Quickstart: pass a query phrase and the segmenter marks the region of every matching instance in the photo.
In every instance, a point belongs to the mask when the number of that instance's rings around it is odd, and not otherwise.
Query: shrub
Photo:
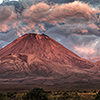
[[[100,100],[100,90],[96,95],[95,100]]]
[[[42,90],[44,89],[38,88],[34,88],[32,91],[23,96],[23,100],[48,100],[46,91]]]
[[[80,97],[76,91],[74,98],[74,100],[81,100]]]
[[[63,98],[64,96],[67,100],[67,98],[71,98],[71,97],[67,92],[67,91],[63,93]]]
[[[96,93],[96,90],[94,90],[93,93]]]
[[[5,95],[1,94],[0,95],[0,100],[5,100]]]
[[[83,91],[83,93],[87,93],[87,91]]]

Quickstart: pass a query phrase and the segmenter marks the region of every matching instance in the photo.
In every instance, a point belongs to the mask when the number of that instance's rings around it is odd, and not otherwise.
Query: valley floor
[[[63,91],[70,90],[71,91],[72,90],[77,91],[78,90],[83,91],[87,90],[85,91],[95,90],[100,91],[100,82],[94,83],[87,83],[79,82],[81,83],[77,82],[79,83],[72,83],[60,84],[50,85],[46,85],[40,84],[42,85],[32,84],[11,84],[13,83],[9,84],[11,83],[7,84],[0,84],[0,93],[10,92],[14,92],[23,93],[30,91],[34,88],[37,87],[42,88],[47,91]]]

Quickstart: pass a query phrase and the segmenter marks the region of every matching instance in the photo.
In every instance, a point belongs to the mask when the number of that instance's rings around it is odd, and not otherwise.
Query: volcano
[[[69,64],[75,67],[76,65],[76,67],[85,68],[90,68],[94,66],[93,63],[81,58],[69,50],[67,49],[63,46],[51,38],[44,34],[39,35],[35,34],[26,34],[21,37],[17,39],[13,42],[8,45],[2,49],[0,51],[0,58],[4,57],[10,54],[20,54],[18,53],[30,54],[37,55],[35,56],[39,57],[55,62],[62,64]]]
[[[81,58],[51,38],[44,34],[39,35],[31,33],[30,34],[26,34],[21,37],[20,37],[5,47],[0,50],[0,82],[1,84],[8,83],[25,83],[29,84],[31,83],[38,84],[51,85],[58,84],[58,81],[60,85],[61,84],[68,82],[87,81],[87,82],[94,79],[96,76],[98,80],[99,79],[97,74],[96,73],[95,75],[96,71],[92,69],[95,67],[95,64],[91,62]]]

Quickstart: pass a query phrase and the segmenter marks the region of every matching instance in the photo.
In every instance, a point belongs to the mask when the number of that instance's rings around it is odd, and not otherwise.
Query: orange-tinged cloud
[[[85,54],[90,55],[96,53],[96,49],[95,51],[94,48],[85,47],[81,47],[75,46],[74,48],[76,52],[81,53],[84,55]]]
[[[16,30],[18,33],[23,34],[34,31],[35,32],[40,31],[46,31],[45,24],[43,23],[48,23],[54,25],[59,25],[61,23],[66,23],[64,24],[71,22],[69,21],[81,20],[85,21],[94,20],[96,15],[97,12],[98,14],[98,10],[96,9],[94,9],[88,5],[88,4],[77,1],[71,3],[67,3],[59,5],[58,4],[50,5],[44,2],[42,2],[35,4],[36,0],[35,0],[33,4],[34,5],[29,6],[25,6],[25,8],[22,12],[20,15],[20,13],[16,13],[15,10],[14,6],[0,6],[0,32],[5,32],[11,30]],[[40,1],[42,0],[38,0],[38,2]],[[78,23],[81,21],[77,21]],[[27,0],[26,1],[23,2],[27,2]]]
[[[34,24],[34,26],[42,24],[40,25],[42,26],[41,29],[46,30],[43,27],[43,22],[45,22],[55,25],[57,25],[61,23],[68,23],[70,18],[71,18],[71,22],[73,18],[75,20],[76,20],[80,19],[78,20],[83,20],[87,21],[95,19],[96,13],[98,13],[98,10],[96,9],[92,10],[94,9],[87,4],[77,1],[76,1],[72,3],[70,3],[59,5],[57,4],[53,5],[49,5],[45,3],[42,2],[35,5],[32,5],[32,6],[25,9],[22,14],[23,20],[23,22],[27,23],[31,28],[31,24]],[[79,21],[78,22],[79,24]]]
[[[0,6],[0,32],[5,32],[11,29],[13,29],[15,28],[13,27],[17,25],[18,21],[17,18],[17,14],[16,14],[13,6]],[[15,25],[15,24],[16,24],[16,25]]]
[[[47,4],[42,2],[43,3],[39,3],[35,5],[32,5],[29,9],[28,7],[25,11],[24,9],[23,16],[25,19],[26,17],[26,21],[35,22],[44,21],[55,24],[56,23],[57,23],[67,20],[65,19],[70,17],[77,18],[82,18],[88,20],[95,17],[95,15],[98,11],[96,9],[94,10],[87,4],[77,1],[76,1],[72,3],[64,4],[60,5],[56,4],[52,6],[51,6]]]

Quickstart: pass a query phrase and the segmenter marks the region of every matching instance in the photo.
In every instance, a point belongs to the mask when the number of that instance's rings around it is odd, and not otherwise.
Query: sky
[[[0,49],[4,47],[19,37],[27,33],[34,32],[38,34],[44,33],[49,36],[51,37],[63,45],[67,48],[75,53],[81,57],[87,59],[91,61],[96,61],[100,60],[100,13],[100,5],[99,0],[83,0],[79,1],[71,0],[20,0],[22,1],[18,3],[13,5],[12,4],[8,6],[9,5],[0,6]],[[52,3],[49,2],[52,1]]]

